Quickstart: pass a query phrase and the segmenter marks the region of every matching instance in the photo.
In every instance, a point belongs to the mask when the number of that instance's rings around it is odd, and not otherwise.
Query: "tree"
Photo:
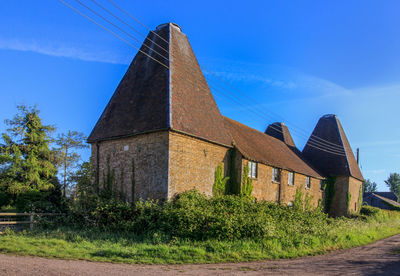
[[[65,198],[66,196],[67,187],[71,184],[71,179],[70,181],[71,174],[78,164],[81,156],[75,151],[88,147],[85,143],[86,138],[83,133],[78,132],[69,130],[66,134],[63,133],[58,136],[56,140],[56,143],[59,148],[57,150],[58,161],[58,165],[62,171],[61,175],[63,179],[63,192]]]
[[[375,192],[377,191],[377,183],[373,182],[372,182],[368,179],[364,181],[363,185],[364,189],[364,193]]]
[[[396,194],[399,199],[400,197],[400,174],[396,173],[391,173],[388,179],[386,180],[385,181],[386,185],[390,188],[390,191]]]
[[[54,154],[49,147],[51,140],[50,135],[55,129],[53,126],[43,125],[39,113],[40,111],[35,107],[28,107],[24,105],[17,105],[18,112],[12,120],[5,120],[7,127],[7,133],[2,134],[3,143],[0,146],[0,190],[8,193],[12,195],[18,195],[26,192],[39,191],[46,191],[53,187],[52,182],[57,172],[54,164]]]

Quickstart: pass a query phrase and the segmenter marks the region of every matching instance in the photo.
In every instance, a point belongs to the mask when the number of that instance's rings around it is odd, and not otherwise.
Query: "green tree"
[[[391,173],[388,179],[386,180],[385,181],[386,185],[390,188],[390,191],[396,194],[399,199],[400,199],[400,175],[397,173]]]
[[[83,133],[78,132],[69,130],[68,133],[63,133],[58,136],[55,142],[58,147],[57,152],[58,167],[61,169],[61,176],[63,180],[63,194],[65,198],[67,193],[67,188],[69,188],[72,183],[70,178],[74,169],[77,167],[81,157],[77,151],[89,147],[85,143],[86,138]]]
[[[49,147],[51,140],[50,134],[56,129],[48,125],[43,125],[39,114],[39,110],[35,107],[28,107],[24,105],[17,106],[18,112],[12,120],[5,120],[7,127],[7,132],[2,134],[3,143],[0,144],[0,190],[15,196],[26,192],[37,191],[46,191],[53,187],[54,178],[57,172],[54,164],[54,153]]]
[[[377,184],[375,182],[371,182],[368,178],[363,184],[364,192],[376,192],[377,190]]]

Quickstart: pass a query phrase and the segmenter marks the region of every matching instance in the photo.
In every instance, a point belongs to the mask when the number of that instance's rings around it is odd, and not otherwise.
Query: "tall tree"
[[[388,179],[386,180],[385,181],[386,185],[390,188],[390,191],[396,194],[400,201],[400,174],[396,173],[391,173]]]
[[[56,143],[59,148],[57,149],[58,155],[58,164],[63,173],[61,173],[63,180],[63,192],[65,198],[66,196],[67,188],[71,183],[70,177],[71,177],[73,171],[77,166],[81,156],[78,154],[77,150],[89,147],[85,142],[86,138],[83,133],[78,132],[69,130],[67,134],[63,133],[58,136],[56,140]]]
[[[376,192],[377,190],[377,183],[373,182],[371,182],[368,178],[363,184],[364,191],[365,193],[370,192]]]
[[[53,187],[52,181],[57,171],[54,165],[54,155],[49,146],[51,142],[50,134],[56,129],[48,125],[43,125],[39,114],[39,110],[35,107],[28,107],[24,105],[17,106],[18,112],[12,120],[5,120],[7,127],[7,132],[2,134],[3,143],[0,144],[0,186],[2,190],[15,195],[31,191],[44,191]]]

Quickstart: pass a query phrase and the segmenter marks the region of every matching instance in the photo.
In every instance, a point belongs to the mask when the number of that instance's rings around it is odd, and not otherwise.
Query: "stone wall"
[[[318,201],[323,198],[323,192],[320,188],[320,180],[311,177],[311,188],[309,189],[305,187],[306,181],[306,176],[298,173],[294,173],[294,185],[288,185],[288,171],[284,170],[281,170],[281,182],[279,183],[272,181],[272,167],[264,164],[258,163],[258,171],[257,178],[253,180],[253,191],[252,195],[258,200],[264,200],[274,202],[278,202],[286,205],[293,201],[298,188],[300,188],[303,193],[303,202],[307,193],[312,197],[312,203],[313,207],[318,207]],[[245,167],[248,164],[248,160],[243,159],[242,164],[242,175]]]
[[[335,191],[332,202],[329,212],[329,215],[334,216],[346,216],[348,215],[347,196],[349,188],[349,177],[347,176],[338,176],[337,175],[336,180],[334,185]]]
[[[109,164],[110,170],[114,175],[114,189],[126,195],[127,200],[132,201],[132,161],[134,161],[135,184],[134,189],[135,199],[143,198],[144,199],[163,199],[167,198],[168,186],[168,131],[163,131],[138,135],[134,137],[103,141],[98,143],[99,154],[97,154],[96,144],[92,144],[92,154],[91,161],[95,172],[98,168],[99,182],[101,187],[104,182],[104,177],[107,173],[108,168],[107,159],[109,159]],[[99,161],[97,167],[97,156]]]
[[[225,174],[227,173],[228,152],[229,148],[208,142],[186,135],[171,131],[169,134],[169,171],[168,198],[170,198],[177,194],[188,190],[195,189],[211,197],[214,181],[214,176],[217,165],[222,164]]]
[[[362,183],[361,181],[355,178],[351,177],[349,177],[349,191],[351,195],[351,199],[349,204],[349,208],[350,212],[357,212],[359,211],[361,207],[358,201],[359,200],[360,190]]]

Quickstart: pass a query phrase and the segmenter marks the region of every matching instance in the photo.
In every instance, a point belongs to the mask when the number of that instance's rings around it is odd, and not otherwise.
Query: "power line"
[[[305,130],[300,127],[293,125],[295,124],[290,124],[294,129],[298,129],[303,132],[305,133],[301,135],[306,134],[306,139],[310,139],[315,141],[316,142],[322,142],[326,144],[325,146],[331,145],[330,148],[334,148],[340,150],[342,150],[342,146],[322,138],[313,134],[309,137],[307,135]],[[152,33],[156,35],[168,44],[170,43],[164,39],[148,27],[138,19],[130,14],[111,0],[108,0],[110,3],[130,17],[143,26]],[[216,74],[204,67],[201,67],[205,70],[221,81],[228,85],[246,97],[245,93],[241,91],[229,83],[218,77]],[[283,119],[280,115],[271,111],[270,112],[274,115]],[[316,141],[316,140],[320,140],[321,141]]]
[[[135,40],[143,45],[149,49],[153,51],[163,58],[167,60],[168,60],[168,58],[164,56],[144,43],[142,44],[142,42],[134,36],[124,30],[101,15],[83,3],[79,0],[74,0],[77,2],[81,5],[83,6],[102,19],[113,26],[127,35]]]
[[[88,19],[94,23],[110,33],[127,44],[136,49],[143,54],[147,56],[161,65],[168,69],[170,67],[162,63],[158,60],[152,57],[127,41],[116,34],[107,28],[100,24],[95,21],[88,16],[79,11],[73,7],[69,5],[62,0],[59,0],[61,3],[67,6],[72,9],[78,13],[82,16]],[[317,147],[312,144],[311,146],[332,154],[343,155],[343,154],[338,153],[331,150],[325,150],[319,147]],[[273,127],[271,127],[275,130],[282,133],[283,132],[278,129]],[[197,84],[191,83],[195,85]],[[239,103],[240,105],[240,102],[236,102]],[[185,80],[188,81],[188,79]]]
[[[153,43],[161,49],[168,53],[169,51],[165,49],[165,48],[160,45],[156,43],[150,39],[145,35],[133,27],[129,24],[127,23],[119,17],[117,16],[109,10],[102,5],[97,2],[98,1],[92,0],[90,0],[102,9],[104,10],[118,20],[127,26],[134,31],[147,40],[148,40]]]

